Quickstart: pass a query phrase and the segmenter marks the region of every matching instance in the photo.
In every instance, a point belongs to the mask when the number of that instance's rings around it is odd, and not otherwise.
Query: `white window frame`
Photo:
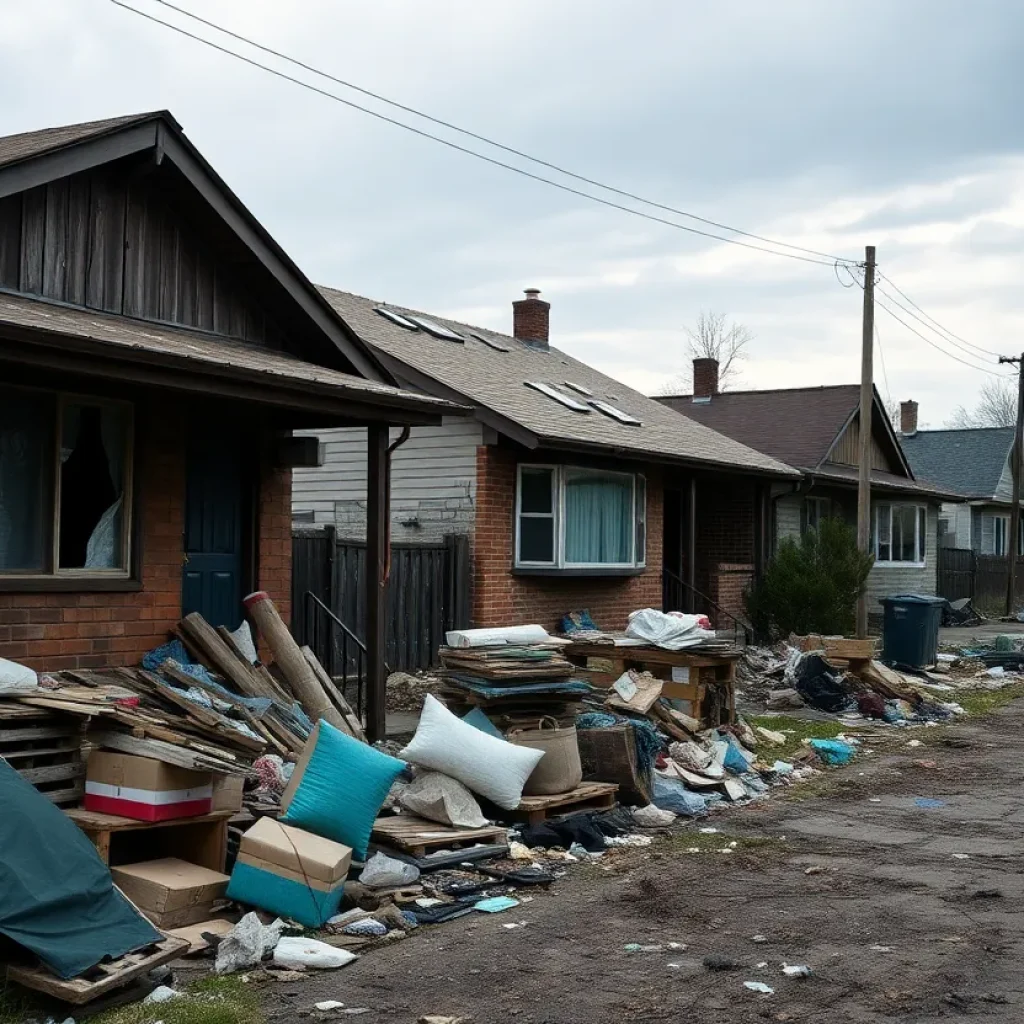
[[[992,552],[994,556],[1005,557],[1007,553],[1007,544],[1011,518],[1009,514],[1001,515],[992,515],[993,523],[993,548]],[[1018,534],[1017,557],[1024,556],[1024,515],[1018,521]]]
[[[928,519],[927,506],[920,503],[893,501],[891,502],[880,502],[873,507],[873,545],[872,549],[876,566],[899,568],[924,568],[927,563],[926,557],[920,558],[922,550],[927,551],[927,541]],[[912,561],[907,560],[881,559],[879,555],[880,522],[883,511],[887,513],[889,518],[889,527],[888,531],[890,555],[892,551],[892,524],[893,510],[899,508],[915,508],[915,526],[914,549],[919,558]],[[921,537],[922,521],[925,535]]]
[[[568,570],[643,570],[646,566],[647,532],[647,481],[643,474],[607,470],[584,466],[532,463],[520,463],[517,467],[514,521],[514,567],[525,569]],[[632,495],[631,518],[633,526],[631,533],[631,561],[619,563],[586,563],[568,562],[565,558],[565,506],[566,474],[574,470],[599,473],[630,479]],[[520,520],[524,518],[553,518],[554,543],[553,548],[553,562],[524,561],[520,556]],[[553,513],[525,513],[521,511],[522,475],[524,470],[551,470],[553,495],[552,504]]]
[[[818,496],[805,496],[803,500],[807,508],[814,506],[817,510],[817,522],[812,525],[810,521],[810,516],[805,514],[804,518],[806,523],[806,530],[816,529],[822,519],[829,518],[831,513],[831,499]]]

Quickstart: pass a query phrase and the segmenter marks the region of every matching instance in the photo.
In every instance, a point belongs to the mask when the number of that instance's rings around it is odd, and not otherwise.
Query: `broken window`
[[[0,573],[35,576],[70,574],[127,574],[129,559],[131,410],[127,404],[52,394],[21,388],[0,388]]]
[[[924,565],[926,548],[926,509],[918,505],[880,504],[875,507],[875,562]]]

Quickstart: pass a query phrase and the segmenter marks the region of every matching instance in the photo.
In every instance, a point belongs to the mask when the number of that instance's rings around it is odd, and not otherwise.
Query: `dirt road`
[[[276,1021],[293,1020],[326,998],[369,1009],[359,1021],[407,1024],[425,1014],[464,1015],[478,1024],[604,1024],[608,1022],[787,1022],[964,1021],[1018,1022],[1024,1019],[1022,835],[1024,831],[1024,701],[1016,701],[989,719],[947,729],[890,733],[889,745],[804,789],[712,820],[722,834],[706,837],[691,829],[643,852],[616,853],[613,865],[580,869],[524,907],[492,918],[482,915],[419,931],[405,941],[372,953],[344,971],[266,989],[268,1015]],[[711,971],[702,962],[713,955],[736,961],[737,969]],[[784,977],[782,963],[812,967],[810,978]],[[776,990],[773,996],[746,991],[744,981],[762,981]],[[626,952],[627,943],[666,946],[654,952]],[[528,926],[509,930],[502,925],[520,921]],[[686,950],[666,948],[669,942],[686,943]],[[730,855],[713,851],[738,843]]]

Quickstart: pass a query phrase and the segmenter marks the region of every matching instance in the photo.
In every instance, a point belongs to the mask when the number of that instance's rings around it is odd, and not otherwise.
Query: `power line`
[[[167,0],[151,0],[163,6],[245,44],[325,79],[435,124],[587,184],[658,209],[749,238],[842,263],[854,263],[858,262],[812,249],[777,240],[740,229],[655,201],[582,175],[552,162],[545,160],[399,102],[322,70],[198,15]]]
[[[699,236],[765,253],[824,266],[847,265],[855,264],[855,261],[819,254],[812,250],[802,250],[816,255],[799,255],[795,253],[781,251],[723,236],[685,225],[603,198],[505,162],[438,136],[359,104],[255,60],[178,26],[129,5],[121,0],[110,0],[114,5],[220,52],[284,80],[371,116],[384,122],[395,126],[459,152],[541,183],[549,185],[562,191],[641,218]],[[795,249],[801,249],[786,243],[776,243],[771,240],[696,217],[681,211],[632,196],[632,194],[623,192],[560,169],[555,166],[531,157],[526,158],[553,168],[578,180],[587,181],[599,187],[637,200],[646,204],[660,208],[731,231],[761,240]],[[251,42],[249,44],[272,53],[275,52]],[[491,145],[501,145],[474,135]],[[317,74],[327,78],[333,77],[312,69]],[[221,31],[228,32],[211,23],[207,23]],[[500,146],[510,152],[519,153],[507,147]],[[430,118],[441,125],[447,123]],[[297,60],[292,62],[306,68]],[[181,12],[193,18],[186,10]],[[817,255],[827,256],[820,260]],[[471,132],[463,132],[472,136]],[[404,107],[400,109],[412,110]]]
[[[888,313],[894,319],[933,348],[957,362],[976,370],[987,373],[1004,379],[1007,375],[998,372],[968,361],[942,348],[931,339],[908,324],[883,303],[876,299],[876,304]]]
[[[884,354],[876,320],[874,323],[874,335],[879,354],[886,396],[887,405],[892,405],[892,398],[888,380],[886,367],[884,358]]]
[[[967,346],[985,354],[998,357],[1000,354],[969,342],[948,329],[928,314],[904,292],[889,278],[881,274],[891,287],[938,329],[951,339],[958,341]]]

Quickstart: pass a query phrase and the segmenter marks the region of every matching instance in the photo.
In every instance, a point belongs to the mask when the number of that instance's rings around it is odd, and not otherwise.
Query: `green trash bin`
[[[937,661],[939,628],[946,599],[937,596],[914,594],[901,594],[881,598],[880,602],[884,608],[883,631],[883,659],[887,662],[918,668],[933,665]]]

